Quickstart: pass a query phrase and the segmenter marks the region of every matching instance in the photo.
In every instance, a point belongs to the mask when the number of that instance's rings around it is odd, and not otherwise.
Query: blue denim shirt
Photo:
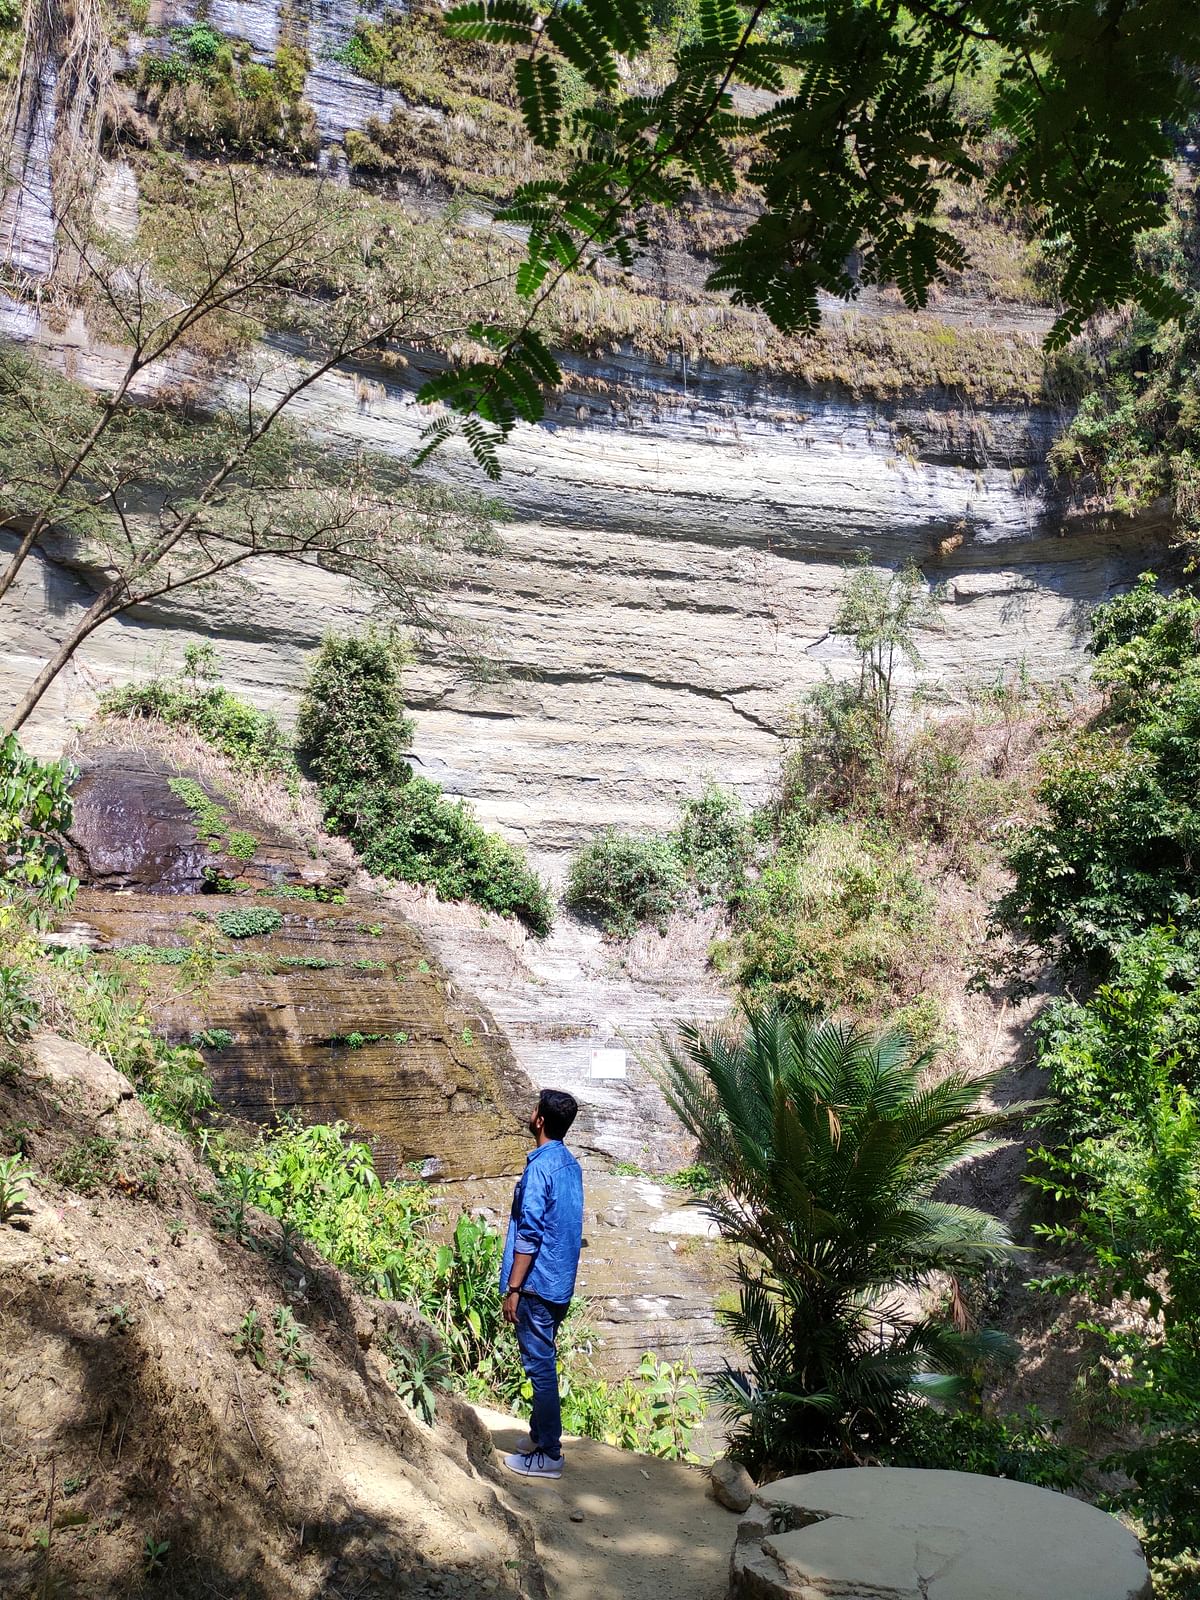
[[[582,1239],[583,1186],[580,1165],[560,1140],[552,1140],[527,1154],[525,1170],[515,1188],[501,1271],[501,1294],[507,1286],[515,1252],[532,1254],[534,1259],[522,1287],[555,1304],[569,1302],[574,1290]]]

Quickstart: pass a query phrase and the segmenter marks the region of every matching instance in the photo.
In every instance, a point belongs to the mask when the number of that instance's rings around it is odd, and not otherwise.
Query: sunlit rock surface
[[[891,567],[912,556],[942,597],[922,642],[924,691],[951,702],[1020,669],[1034,680],[1058,680],[1081,671],[1083,617],[1159,555],[1163,530],[1152,523],[1067,523],[1047,493],[1041,462],[1057,421],[1050,413],[999,409],[981,416],[922,398],[890,406],[815,395],[717,372],[683,390],[670,373],[631,360],[588,367],[589,384],[607,374],[622,383],[620,412],[580,391],[564,396],[541,428],[521,428],[504,454],[502,552],[470,559],[452,574],[448,609],[473,625],[508,676],[491,686],[471,684],[430,645],[407,677],[423,772],[475,801],[484,816],[550,858],[602,826],[660,823],[677,795],[696,791],[708,775],[755,798],[765,792],[795,703],[826,674],[850,668],[846,645],[830,633],[846,565],[858,552]],[[359,627],[372,612],[369,597],[329,574],[266,561],[219,595],[188,595],[105,626],[49,696],[30,732],[40,749],[61,746],[67,724],[90,711],[98,688],[153,672],[193,634],[215,639],[231,689],[290,717],[310,653],[326,629]],[[408,379],[366,369],[330,374],[299,401],[294,419],[335,447],[407,454],[426,419]],[[11,701],[92,587],[65,550],[28,567],[19,591],[0,617],[0,700]],[[101,388],[117,372],[117,353],[95,345],[77,323],[53,330],[10,302],[0,321],[78,379]],[[466,485],[480,486],[462,458],[447,452],[435,471]],[[269,383],[282,383],[295,357],[280,349],[268,359]]]
[[[820,1471],[763,1485],[739,1528],[731,1565],[730,1600],[1004,1600],[1145,1600],[1151,1593],[1148,1569],[1134,1535],[1115,1518],[1077,1499],[1023,1483],[951,1471],[866,1467]]]

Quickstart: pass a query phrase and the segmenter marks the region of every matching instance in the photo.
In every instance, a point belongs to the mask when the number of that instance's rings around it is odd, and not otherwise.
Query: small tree
[[[684,1026],[680,1044],[665,1043],[660,1082],[717,1185],[707,1204],[726,1241],[739,1250],[740,1305],[725,1319],[747,1354],[749,1371],[727,1371],[720,1385],[730,1417],[740,1425],[734,1447],[753,1466],[783,1471],[855,1462],[895,1436],[913,1392],[952,1395],[972,1365],[1000,1341],[948,1315],[918,1312],[909,1302],[939,1274],[948,1275],[955,1306],[957,1280],[1010,1257],[1013,1247],[1005,1228],[986,1213],[933,1198],[939,1180],[1021,1107],[996,1114],[979,1109],[980,1082],[954,1072],[932,1087],[924,1086],[932,1053],[916,1053],[905,1033],[894,1029],[873,1040],[855,1026],[749,1005],[737,1036]]]
[[[171,265],[121,260],[111,241],[96,242],[61,219],[80,257],[81,300],[99,332],[126,352],[110,392],[100,399],[13,350],[0,353],[0,475],[7,491],[4,523],[19,539],[0,575],[1,602],[35,549],[65,538],[100,576],[98,592],[42,666],[9,720],[18,730],[82,643],[107,620],[188,587],[210,586],[257,557],[283,558],[347,573],[372,587],[408,621],[429,625],[441,551],[459,541],[477,544],[489,524],[482,508],[413,481],[395,462],[343,459],[305,445],[284,424],[299,400],[335,368],[419,326],[423,337],[454,336],[455,297],[439,297],[428,257],[441,243],[436,229],[397,231],[364,217],[353,198],[317,184],[301,187],[226,168],[220,177],[190,183],[181,173],[164,178],[155,210],[170,217]],[[201,337],[219,350],[225,376],[204,395],[204,416],[196,417],[194,342]],[[291,353],[271,354],[253,342],[259,331],[283,326],[298,338]],[[441,324],[433,308],[443,302],[450,316]]]
[[[903,661],[915,669],[922,664],[915,633],[930,619],[930,601],[921,572],[911,561],[895,573],[885,574],[867,564],[865,558],[849,572],[831,631],[850,638],[860,662],[860,700],[868,710],[874,726],[877,750],[883,751],[890,737],[897,700],[896,674]]]

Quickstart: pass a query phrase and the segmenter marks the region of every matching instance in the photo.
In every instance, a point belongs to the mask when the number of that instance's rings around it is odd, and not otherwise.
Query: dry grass
[[[349,847],[323,832],[323,814],[314,784],[302,779],[292,794],[279,778],[264,777],[237,766],[216,751],[196,732],[143,717],[129,718],[111,716],[82,730],[67,758],[78,758],[83,749],[101,744],[125,751],[150,751],[229,799],[239,810],[262,819],[264,823],[292,843],[325,856],[328,845],[340,845],[343,855],[350,855]]]

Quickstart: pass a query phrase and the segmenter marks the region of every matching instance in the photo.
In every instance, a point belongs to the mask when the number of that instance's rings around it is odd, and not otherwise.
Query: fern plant
[[[924,1087],[931,1058],[897,1029],[874,1039],[852,1025],[749,1005],[738,1036],[684,1027],[679,1045],[665,1043],[660,1080],[714,1181],[705,1205],[739,1255],[739,1303],[724,1319],[747,1355],[747,1370],[726,1370],[718,1389],[737,1434],[734,1452],[753,1466],[785,1471],[856,1462],[895,1436],[914,1394],[952,1397],[977,1361],[1002,1349],[1005,1341],[953,1318],[914,1310],[912,1302],[937,1274],[947,1275],[956,1306],[958,1280],[1009,1258],[1014,1247],[1003,1225],[981,1211],[935,1199],[934,1189],[954,1163],[971,1154],[1015,1112],[993,1113],[979,1109],[980,1082],[955,1073]]]

